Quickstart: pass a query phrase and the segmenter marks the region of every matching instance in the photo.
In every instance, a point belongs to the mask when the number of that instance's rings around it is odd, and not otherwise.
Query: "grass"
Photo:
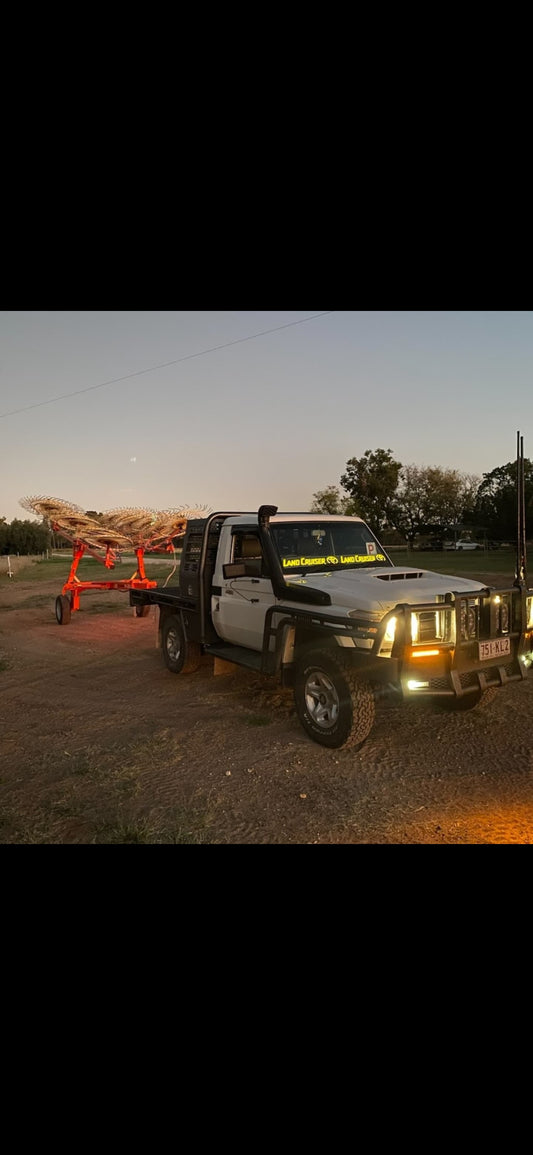
[[[93,844],[146,844],[154,841],[154,837],[156,833],[145,819],[134,821],[120,821],[105,822],[98,825],[95,835],[92,840]]]
[[[68,750],[56,743],[55,748],[27,756],[28,789],[19,795],[15,784],[13,806],[3,805],[0,815],[0,842],[36,844],[74,841],[95,844],[179,845],[183,844],[204,845],[211,841],[211,829],[216,813],[212,799],[202,793],[174,806],[138,811],[142,804],[142,776],[151,760],[167,761],[171,768],[181,759],[180,740],[171,730],[162,729],[146,740],[139,739],[107,745],[100,742]],[[39,792],[32,798],[30,786],[34,778]]]
[[[23,600],[15,604],[12,604],[0,602],[0,608],[8,612],[27,608],[31,609],[40,608],[50,605],[50,595],[48,594],[30,596]]]
[[[475,551],[393,551],[390,556],[395,566],[408,566],[412,568],[418,567],[440,573],[460,576],[465,575],[474,577],[480,573],[508,574],[510,582],[514,581],[515,565],[515,552],[511,550],[479,550]]]
[[[508,574],[513,581],[516,555],[514,548],[506,550],[446,551],[420,551],[394,550],[389,554],[395,566],[418,566],[447,574],[475,576],[478,572]],[[55,554],[47,559],[41,559],[20,569],[12,581],[37,582],[56,580],[61,584],[67,579],[72,559],[71,551],[62,554]],[[89,555],[83,558],[76,571],[79,579],[88,581],[123,580],[133,576],[137,563],[135,555],[122,553],[122,562],[110,570]],[[175,581],[181,557],[181,549],[174,560],[170,555],[158,555],[147,555],[146,574],[149,579],[164,582],[176,564],[176,573],[170,580]]]
[[[183,815],[183,821],[171,826],[167,829],[162,829],[146,819],[109,821],[98,824],[94,836],[91,840],[93,844],[135,844],[202,845],[208,842],[207,832],[195,828],[194,816],[192,822],[190,816]]]
[[[22,567],[11,581],[19,581],[37,583],[49,581],[57,581],[58,585],[64,584],[70,571],[71,558],[59,557],[53,557]],[[136,570],[136,559],[134,558],[117,565],[112,569],[106,569],[104,565],[91,558],[83,558],[76,571],[76,576],[82,581],[113,581],[131,578]],[[158,562],[154,563],[150,562],[146,565],[146,575],[149,580],[164,581],[172,571],[173,566],[167,562]]]

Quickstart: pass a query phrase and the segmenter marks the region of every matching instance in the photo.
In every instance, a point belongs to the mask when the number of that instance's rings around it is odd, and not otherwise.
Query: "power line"
[[[282,325],[222,344],[135,372],[74,391],[17,409],[0,414],[0,418],[6,417],[47,405],[78,395],[91,391],[166,367],[173,365],[244,342],[313,320],[323,316],[330,315],[334,311],[326,311],[318,314]]]

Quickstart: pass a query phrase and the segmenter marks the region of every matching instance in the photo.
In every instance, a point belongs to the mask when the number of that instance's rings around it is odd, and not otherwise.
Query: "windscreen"
[[[281,567],[287,577],[292,573],[301,574],[305,572],[328,572],[334,569],[369,568],[393,564],[367,526],[357,522],[313,522],[308,523],[270,523],[270,530],[280,557]]]

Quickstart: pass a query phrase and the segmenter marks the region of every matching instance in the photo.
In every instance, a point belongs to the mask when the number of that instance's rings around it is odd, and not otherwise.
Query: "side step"
[[[216,644],[207,644],[203,647],[205,653],[242,666],[261,672],[262,668],[262,653],[250,650],[246,648],[230,644]]]

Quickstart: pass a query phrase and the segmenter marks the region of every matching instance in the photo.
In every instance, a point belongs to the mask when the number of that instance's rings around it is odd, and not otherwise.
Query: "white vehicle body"
[[[326,555],[322,569],[302,565],[283,574],[289,587],[307,585],[330,595],[332,614],[349,617],[356,611],[370,622],[379,621],[399,603],[422,604],[441,601],[449,590],[475,594],[485,587],[479,582],[465,577],[452,577],[412,566],[393,566],[362,519],[337,515],[286,515],[273,516],[270,521],[271,532],[285,524],[318,527],[341,524],[361,526],[376,551],[376,557],[383,556],[383,563],[365,572],[364,563],[340,569],[328,568]],[[262,651],[266,611],[281,600],[274,595],[271,578],[259,574],[225,578],[223,566],[234,561],[239,528],[252,530],[258,525],[257,514],[245,517],[229,517],[222,527],[213,584],[219,592],[213,595],[211,609],[217,632],[223,640]],[[296,610],[300,605],[287,592],[282,604]],[[373,644],[368,640],[362,648],[368,648]]]
[[[465,539],[461,539],[454,542],[448,541],[444,543],[444,550],[480,550],[484,548],[480,543]]]

